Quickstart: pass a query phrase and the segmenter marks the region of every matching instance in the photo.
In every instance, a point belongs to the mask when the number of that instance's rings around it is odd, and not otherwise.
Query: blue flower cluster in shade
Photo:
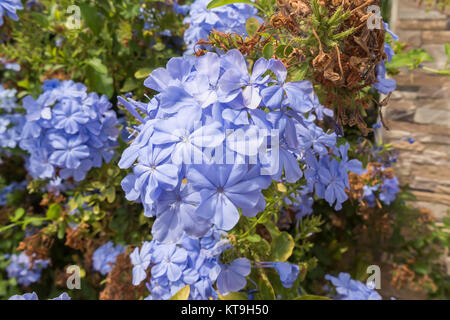
[[[27,184],[26,180],[22,182],[13,182],[10,184],[4,187],[0,190],[0,206],[3,206],[8,204],[8,196],[9,194],[13,194],[16,190],[20,190],[21,191],[25,189],[27,185]]]
[[[107,275],[113,268],[116,261],[118,255],[124,252],[125,247],[119,244],[115,247],[112,241],[109,241],[95,250],[92,258],[93,262],[93,269],[100,272],[103,275]]]
[[[305,194],[314,194],[339,210],[347,197],[344,189],[349,187],[348,170],[361,173],[361,163],[356,160],[349,160],[347,156],[349,145],[336,146],[336,133],[325,133],[314,121],[332,113],[318,102],[311,83],[307,81],[286,82],[287,70],[279,60],[262,58],[256,61],[250,74],[245,59],[238,50],[232,50],[223,55],[208,53],[200,57],[187,57],[171,58],[166,67],[155,69],[143,84],[158,92],[147,104],[118,97],[120,103],[141,123],[135,128],[136,137],[122,155],[119,165],[123,169],[132,167],[133,171],[121,182],[128,200],[142,202],[147,217],[157,216],[151,231],[156,241],[176,243],[185,233],[193,237],[200,237],[214,226],[221,230],[231,230],[239,220],[239,208],[244,216],[253,217],[265,208],[265,199],[261,192],[269,186],[272,180],[280,182],[296,183],[303,175],[306,179]],[[260,132],[269,132],[268,142],[265,147]],[[231,163],[221,158],[220,154],[231,154]],[[192,162],[193,158],[201,159],[203,163]],[[256,150],[265,149],[255,158]],[[255,150],[248,150],[247,146],[252,146]]]
[[[205,9],[210,1],[211,0],[195,0],[188,8],[184,6],[179,6],[175,4],[174,8],[176,12],[185,13],[188,9],[189,13],[188,16],[184,19],[184,23],[188,23],[189,27],[184,34],[184,40],[187,45],[187,49],[186,53],[190,54],[194,52],[194,45],[201,39],[206,39],[212,30],[228,33],[237,33],[241,35],[246,35],[246,22],[249,17],[254,17],[261,21],[261,19],[257,17],[257,9],[251,5],[240,3],[235,3],[211,9]]]
[[[387,179],[389,178],[384,178],[381,184],[377,184],[372,186],[368,185],[363,185],[363,192],[364,190],[363,197],[366,204],[370,207],[375,207],[377,194],[380,201],[389,206],[395,199],[400,190],[398,178],[394,176],[393,178]],[[385,169],[384,167],[381,167],[381,171]]]
[[[6,258],[10,258],[11,262],[6,269],[9,278],[15,278],[20,285],[27,286],[40,280],[41,274],[42,269],[47,268],[49,264],[49,260],[35,259],[33,262],[28,255],[22,252],[18,255],[16,254],[10,255],[6,255]]]
[[[21,114],[15,113],[15,110],[18,106],[16,100],[16,89],[5,89],[0,84],[0,149],[3,153],[7,149],[14,149],[18,144],[20,140],[21,136],[21,131],[25,121],[24,117]]]
[[[106,96],[100,96],[95,93],[87,93],[87,89],[83,84],[70,81],[46,80],[43,85],[43,92],[36,100],[29,96],[23,98],[23,105],[26,110],[26,123],[23,128],[20,145],[22,149],[26,150],[30,155],[27,160],[27,168],[33,178],[50,179],[67,179],[72,178],[76,181],[82,181],[90,169],[102,166],[103,161],[109,162],[114,154],[114,149],[117,144],[118,130],[116,113],[111,109],[111,105]]]
[[[34,292],[30,293],[26,293],[22,295],[16,295],[12,296],[7,300],[39,300],[37,294]],[[49,300],[71,300],[70,296],[65,292],[63,293],[57,297]]]
[[[3,17],[7,15],[10,18],[16,21],[19,19],[17,14],[16,11],[18,10],[22,10],[23,8],[23,4],[22,6],[21,0],[0,0],[0,26],[2,26],[4,22]]]
[[[392,92],[396,89],[396,81],[393,79],[386,79],[386,61],[384,60],[376,67],[377,78],[377,82],[372,86],[376,89],[383,94],[388,94]],[[395,54],[393,49],[389,44],[385,42],[384,46],[384,50],[386,54],[388,62],[390,63],[392,59]],[[393,40],[397,41],[400,38],[392,32],[389,28],[387,23],[383,22],[384,27],[386,32],[391,36]]]
[[[373,283],[365,284],[359,281],[353,280],[349,274],[340,272],[337,278],[326,274],[325,279],[330,281],[336,288],[337,295],[332,299],[339,300],[382,300],[382,297],[373,288]]]

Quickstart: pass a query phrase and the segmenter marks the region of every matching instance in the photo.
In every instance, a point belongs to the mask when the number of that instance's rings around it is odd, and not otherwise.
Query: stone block
[[[414,117],[414,122],[421,124],[433,124],[445,126],[450,126],[450,110],[446,110],[434,109],[426,107],[421,107],[416,110]]]
[[[426,44],[442,44],[449,43],[450,41],[450,30],[447,30],[443,31],[423,31],[422,34],[422,39],[421,43]],[[410,31],[413,32],[415,31]]]
[[[397,30],[401,30],[399,29],[406,30],[447,30],[448,20],[444,19],[441,20],[399,20],[397,23]]]
[[[417,4],[406,3],[401,1],[399,5],[399,20],[440,20],[448,18],[445,14],[436,10],[431,10],[427,11],[425,7],[421,7]]]

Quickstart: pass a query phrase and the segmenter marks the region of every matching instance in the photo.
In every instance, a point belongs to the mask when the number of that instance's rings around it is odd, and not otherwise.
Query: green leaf
[[[57,220],[60,216],[61,215],[62,209],[60,205],[56,203],[52,203],[49,207],[46,214],[46,217],[51,220]]]
[[[12,217],[9,219],[13,222],[16,222],[20,220],[25,214],[25,210],[23,208],[19,208],[15,210],[15,212],[14,217]]]
[[[49,25],[47,16],[41,13],[37,12],[31,12],[32,21],[37,23],[40,27],[44,29],[45,28]]]
[[[107,68],[102,62],[99,58],[93,58],[89,60],[86,63],[99,73],[103,74],[107,74],[108,73],[108,69]]]
[[[248,300],[248,295],[242,292],[231,292],[225,296],[223,296],[219,294],[219,300]]]
[[[153,49],[157,51],[161,51],[165,49],[165,47],[166,47],[164,43],[160,42],[156,43],[153,47]]]
[[[329,298],[328,297],[312,295],[304,295],[296,298],[293,300],[333,300]]]
[[[285,262],[292,254],[295,244],[293,239],[291,235],[286,232],[282,232],[280,235],[272,240],[271,247],[272,247],[271,252],[270,261],[278,261]]]
[[[247,235],[246,239],[251,242],[256,243],[261,241],[261,237],[257,234],[252,234],[248,236]]]
[[[97,10],[96,8],[85,3],[81,4],[78,4],[81,10],[81,14],[83,19],[92,32],[96,35],[99,35],[102,25],[103,21],[99,14],[98,16]]]
[[[260,269],[259,272],[260,277],[257,283],[258,285],[258,291],[255,295],[255,299],[258,300],[275,300],[276,297],[275,292],[264,270]]]
[[[110,186],[112,187],[107,188],[104,193],[108,202],[110,203],[114,202],[114,201],[116,197],[116,191],[114,186]]]
[[[276,55],[281,58],[286,58],[291,54],[293,50],[292,46],[281,45],[277,47],[275,51]]]
[[[413,49],[405,53],[401,53],[394,56],[389,66],[391,68],[397,68],[407,66],[405,67],[413,68],[417,67],[421,63],[427,61],[435,61],[425,50],[421,49]]]
[[[140,79],[147,78],[149,76],[153,69],[151,68],[142,68],[137,71],[136,70],[135,77],[136,79]]]
[[[90,89],[97,92],[102,94],[106,94],[109,98],[111,98],[114,92],[113,82],[113,78],[108,74],[103,74],[98,72],[93,68],[89,65],[87,72],[89,83]]]
[[[264,46],[263,51],[263,57],[267,59],[271,59],[273,55],[274,51],[274,48],[272,43],[268,43]]]
[[[260,25],[259,20],[254,17],[250,17],[246,22],[246,31],[249,37],[252,37],[257,31]]]
[[[264,11],[259,5],[254,2],[250,0],[213,0],[207,5],[207,9],[212,9],[218,7],[235,3],[243,3],[254,6],[255,7],[259,10],[262,11]]]
[[[123,92],[130,92],[137,88],[140,85],[135,80],[131,78],[127,78],[123,86],[120,91]]]
[[[450,44],[448,43],[447,42],[444,46],[445,48],[445,52],[447,56],[447,57],[450,61]]]
[[[188,285],[181,289],[170,298],[170,300],[187,300],[189,296],[190,292],[190,286]]]

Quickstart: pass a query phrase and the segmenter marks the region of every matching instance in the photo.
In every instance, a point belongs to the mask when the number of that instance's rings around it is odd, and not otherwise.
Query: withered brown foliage
[[[92,268],[92,258],[93,254],[96,249],[108,240],[101,238],[91,238],[89,230],[90,226],[83,222],[78,225],[77,229],[66,228],[66,239],[65,244],[66,246],[82,252],[84,257],[83,261],[86,269],[89,270]]]
[[[370,108],[371,100],[367,97],[361,98],[359,94],[363,88],[370,87],[376,82],[376,68],[386,57],[384,51],[385,29],[368,29],[368,20],[374,13],[366,13],[369,5],[380,5],[380,0],[320,0],[319,4],[327,8],[328,17],[332,17],[336,10],[340,9],[350,14],[349,18],[342,22],[335,31],[335,35],[348,30],[354,30],[351,34],[342,39],[339,44],[329,48],[325,46],[314,28],[310,28],[319,43],[318,48],[310,48],[302,53],[313,58],[311,64],[314,84],[319,84],[325,92],[325,106],[336,111],[337,120],[340,125],[357,126],[365,136],[372,130],[367,127],[364,118],[364,109]],[[284,0],[280,11],[281,15],[294,21],[306,20],[312,14],[309,1],[296,0],[292,1]],[[288,30],[295,35],[299,33],[289,26]]]
[[[99,300],[134,300],[138,299],[144,295],[146,291],[145,283],[147,282],[148,278],[135,288],[132,283],[132,270],[133,266],[129,257],[132,248],[128,248],[125,252],[117,256],[117,259],[114,267],[108,275],[106,279],[106,285],[104,289],[100,294]]]
[[[388,99],[379,104],[368,95],[361,95],[362,89],[372,87],[377,80],[376,68],[386,57],[384,50],[385,33],[384,26],[380,23],[381,29],[369,29],[369,20],[374,13],[367,11],[368,7],[374,5],[380,5],[380,0],[318,0],[318,5],[325,8],[326,16],[322,16],[322,25],[326,24],[336,18],[335,13],[339,16],[349,16],[331,31],[335,35],[342,34],[342,38],[329,42],[328,34],[324,34],[315,29],[313,21],[315,16],[311,0],[277,0],[276,4],[279,10],[261,25],[254,35],[246,38],[233,34],[225,34],[214,30],[207,41],[202,40],[197,44],[209,44],[226,51],[232,48],[237,48],[242,53],[251,57],[256,51],[261,52],[267,42],[271,42],[274,46],[274,52],[273,57],[281,60],[287,68],[296,67],[306,62],[311,66],[306,77],[323,90],[322,101],[325,107],[335,110],[336,118],[339,125],[357,126],[364,136],[373,130],[368,127],[364,118],[366,114],[366,109],[377,107],[379,112],[387,103]],[[290,39],[291,49],[290,53],[281,57],[277,56],[277,48],[281,45],[286,46],[282,38]],[[307,39],[311,33],[315,37],[317,45],[313,45],[309,42],[302,45],[302,41]],[[270,33],[271,37],[262,36]],[[205,52],[199,51],[200,56]]]
[[[392,276],[390,284],[398,290],[404,288],[408,288],[411,290],[419,292],[423,291],[424,287],[429,287],[433,291],[437,290],[437,287],[433,280],[427,275],[419,275],[409,268],[408,265],[404,264],[399,265],[393,262],[393,268],[390,272]],[[413,260],[408,263],[413,263]]]
[[[54,239],[43,232],[43,229],[34,234],[27,237],[22,241],[20,243],[17,249],[20,251],[24,251],[30,258],[32,264],[34,260],[41,259],[49,259],[49,252],[54,243]]]
[[[391,179],[395,177],[395,174],[393,168],[383,168],[381,164],[376,162],[369,162],[366,167],[367,171],[361,175],[357,175],[357,174],[349,171],[349,176],[350,190],[346,190],[350,200],[355,201],[360,201],[363,207],[367,207],[367,204],[362,200],[363,193],[363,189],[364,185],[373,186],[382,183],[383,180],[387,179]],[[379,208],[383,207],[376,198],[376,203]]]

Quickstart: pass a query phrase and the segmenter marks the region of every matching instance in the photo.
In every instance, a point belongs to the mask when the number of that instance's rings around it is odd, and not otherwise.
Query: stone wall
[[[408,186],[417,198],[415,205],[430,209],[439,221],[450,208],[450,76],[438,76],[422,70],[402,70],[399,74],[393,77],[397,81],[398,89],[392,96],[389,104],[384,112],[390,130],[384,132],[384,141],[392,142],[398,151],[398,160],[395,168],[401,183]],[[420,6],[419,1],[409,0],[397,0],[392,23],[394,31],[400,36],[400,41],[408,44],[409,48],[423,48],[435,58],[434,62],[423,63],[427,67],[439,69],[443,69],[447,60],[444,48],[444,43],[450,43],[450,10],[443,12],[432,10],[427,11],[425,5]],[[413,144],[397,140],[409,136],[417,141]]]

